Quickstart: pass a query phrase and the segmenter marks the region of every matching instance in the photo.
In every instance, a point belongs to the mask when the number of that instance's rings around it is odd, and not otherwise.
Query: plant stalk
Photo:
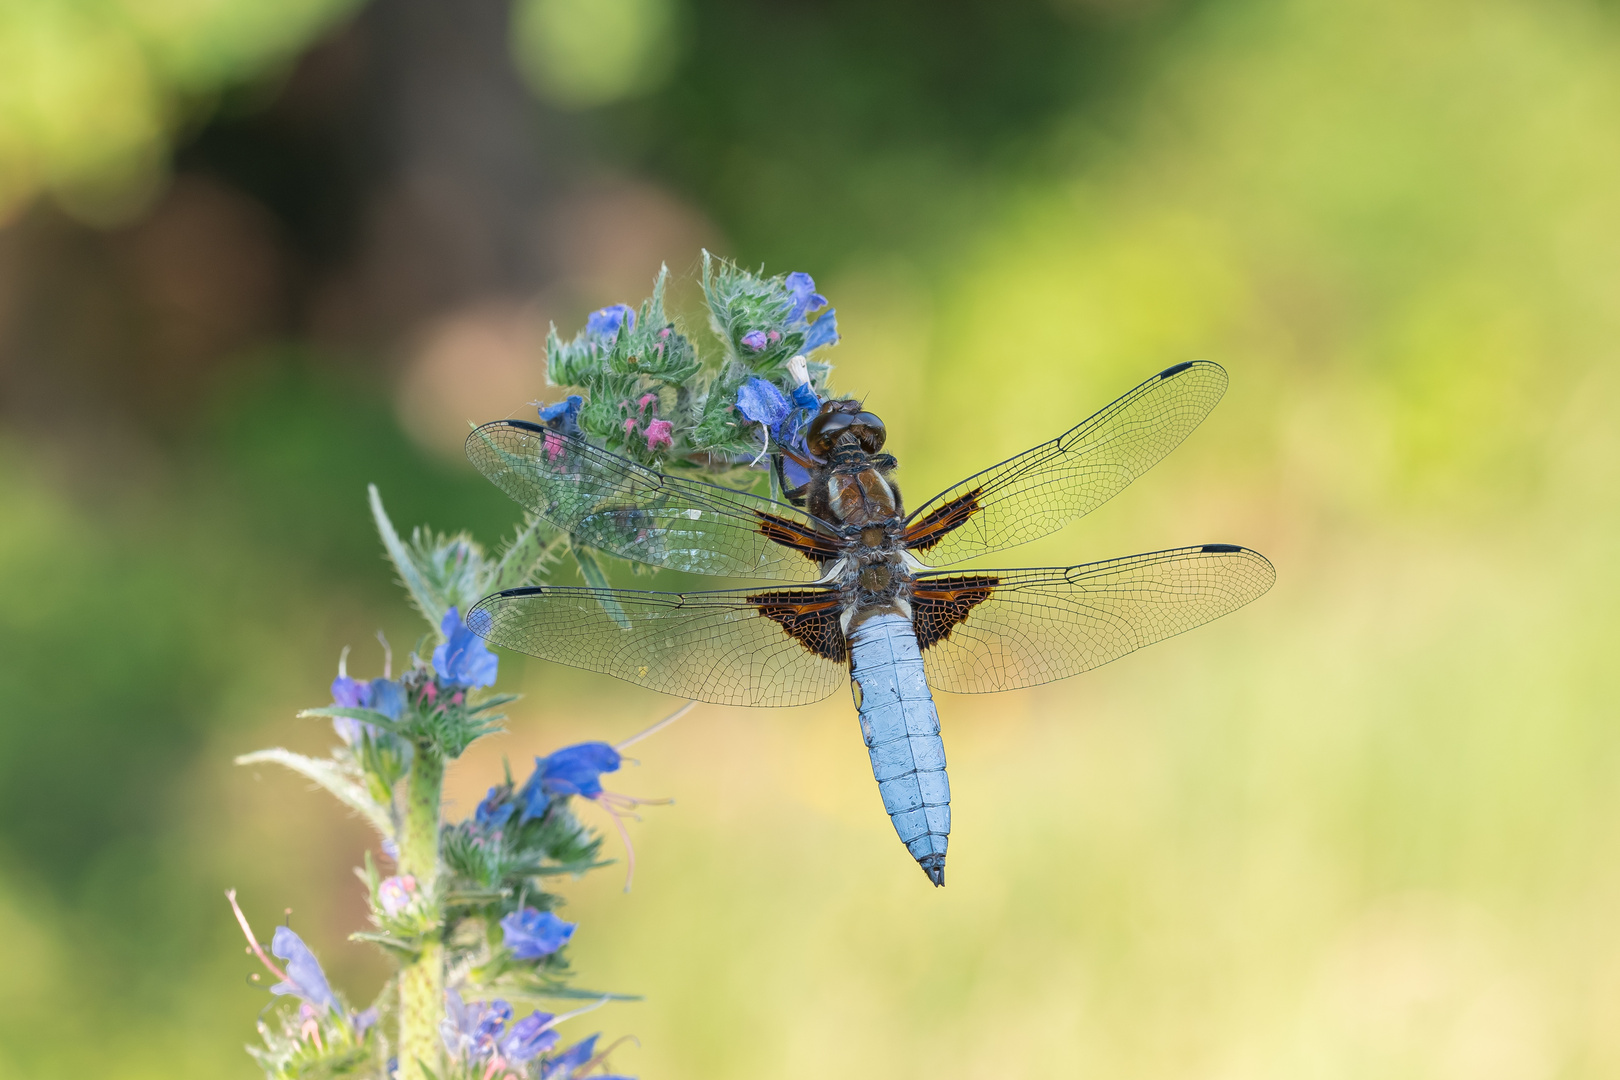
[[[401,973],[397,1080],[428,1080],[429,1075],[444,1076],[439,1021],[444,1011],[445,979],[443,942],[435,937],[424,938],[419,956],[405,965]],[[437,747],[418,742],[408,778],[403,826],[399,838],[399,874],[413,876],[420,894],[437,904],[437,881],[440,865],[440,819],[445,762]]]

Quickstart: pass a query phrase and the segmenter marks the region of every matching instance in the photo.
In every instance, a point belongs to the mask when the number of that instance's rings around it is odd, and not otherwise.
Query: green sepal
[[[302,710],[297,714],[298,718],[347,718],[371,724],[389,733],[409,738],[412,730],[410,726],[390,718],[384,714],[369,709],[339,706],[326,706]]]
[[[367,931],[355,931],[348,936],[351,941],[371,943],[380,947],[402,961],[413,961],[421,954],[420,946],[399,938],[381,932]]]

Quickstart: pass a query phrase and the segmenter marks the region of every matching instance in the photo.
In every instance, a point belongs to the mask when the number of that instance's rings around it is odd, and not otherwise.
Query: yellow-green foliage
[[[1041,170],[996,186],[963,217],[936,222],[950,255],[867,251],[813,271],[840,313],[839,384],[884,417],[911,502],[1056,432],[1155,370],[1199,356],[1227,366],[1232,388],[1214,416],[1173,456],[1099,513],[1008,561],[1051,565],[1201,541],[1243,541],[1273,558],[1278,586],[1241,613],[1073,681],[993,698],[940,697],[956,813],[948,888],[928,889],[883,821],[849,702],[764,713],[706,707],[641,747],[635,790],[676,797],[674,809],[639,827],[635,892],[603,873],[573,889],[596,915],[571,957],[599,983],[646,996],[614,1014],[606,1037],[636,1033],[614,1067],[651,1079],[1088,1077],[1122,1080],[1530,1080],[1620,1075],[1620,499],[1620,25],[1612,8],[1574,1],[1270,1],[1210,6],[1162,48],[1144,91],[1107,124],[1079,117],[1053,135]],[[237,1037],[255,1001],[230,963],[191,959],[164,1017],[122,1021],[129,987],[106,986],[97,1017],[75,1013],[105,957],[28,880],[0,879],[9,946],[0,968],[0,1074],[247,1077]],[[158,908],[233,882],[292,905],[342,981],[381,977],[339,946],[351,910],[297,879],[318,849],[339,879],[363,827],[328,834],[330,805],[283,776],[232,794],[211,764],[169,799],[164,884],[129,902]],[[668,709],[665,701],[597,677],[529,662],[507,749],[515,757],[575,738],[621,739]],[[41,537],[86,524],[34,480],[35,466],[15,444],[3,459],[0,571],[6,592],[55,609],[26,560],[46,557]],[[277,672],[238,675],[294,704],[330,675],[316,660],[371,634],[347,598],[304,587],[276,603],[333,613],[321,642],[233,642]],[[210,760],[281,738],[293,722],[261,708],[250,731],[223,729]],[[449,792],[469,812],[497,763],[474,751]],[[113,861],[82,887],[110,891],[136,873]]]

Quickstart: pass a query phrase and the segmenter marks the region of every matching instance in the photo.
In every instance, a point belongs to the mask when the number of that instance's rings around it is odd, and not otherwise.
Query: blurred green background
[[[614,1065],[647,1078],[936,1077],[1547,1079],[1620,1076],[1620,499],[1620,7],[1591,0],[1005,0],[999,3],[825,0],[4,0],[0,9],[0,813],[0,1076],[246,1077],[257,991],[221,891],[235,885],[262,926],[291,917],[354,1000],[370,997],[385,968],[345,935],[364,919],[355,865],[367,831],[293,776],[232,768],[231,755],[275,743],[318,752],[330,734],[291,715],[323,697],[344,644],[363,674],[379,667],[378,627],[403,649],[418,636],[368,526],[363,485],[377,481],[396,520],[499,536],[517,511],[459,457],[466,421],[516,414],[545,390],[540,343],[547,320],[571,331],[590,308],[643,296],[661,260],[689,281],[701,245],[771,271],[809,270],[840,313],[836,382],[884,415],[912,502],[1081,418],[1154,371],[1201,356],[1231,371],[1228,399],[1176,454],[1091,518],[1005,561],[1042,566],[1210,540],[1248,543],[1276,562],[1278,587],[1239,614],[1070,682],[989,698],[941,696],[957,814],[948,888],[930,890],[885,822],[847,699],[776,713],[705,706],[639,751],[616,789],[678,800],[644,815],[634,892],[610,870],[569,887],[581,984],[646,995],[597,1016],[608,1035],[636,1034]],[[476,749],[451,775],[451,795],[467,810],[500,766],[581,738],[624,738],[675,703],[602,678],[508,656],[502,680],[527,692],[508,733]]]

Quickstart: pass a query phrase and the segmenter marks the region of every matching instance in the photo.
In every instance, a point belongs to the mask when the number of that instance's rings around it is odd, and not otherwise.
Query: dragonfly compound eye
[[[886,439],[886,431],[883,422],[874,414],[862,411],[853,418],[852,427],[859,439],[862,449],[868,453],[877,453],[882,447]]]
[[[854,418],[851,414],[843,412],[824,412],[816,417],[810,424],[807,434],[807,445],[811,452],[818,457],[826,458],[839,436],[850,427]]]

